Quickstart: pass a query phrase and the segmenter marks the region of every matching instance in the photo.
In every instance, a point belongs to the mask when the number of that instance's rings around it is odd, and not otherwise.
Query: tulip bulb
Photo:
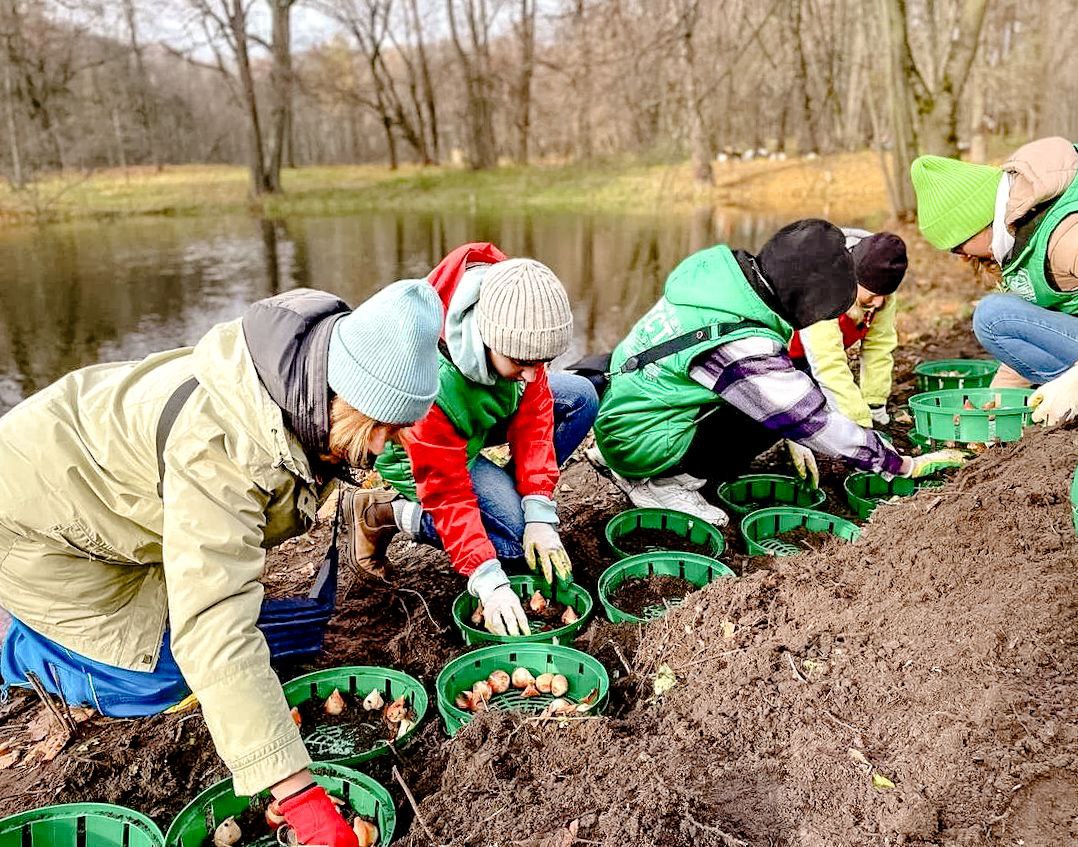
[[[294,722],[297,727],[301,727],[302,723],[302,718],[299,710],[297,707],[293,707],[290,711],[291,716]]]
[[[546,694],[551,693],[552,686],[554,675],[550,673],[545,673],[538,676],[535,681],[535,685],[540,692]]]
[[[466,711],[472,711],[474,708],[474,698],[471,691],[463,691],[456,696],[454,703],[457,708]]]
[[[372,823],[360,817],[356,817],[353,822],[353,829],[357,837],[359,847],[373,847],[379,841],[379,833],[377,827]]]
[[[548,705],[545,711],[548,715],[561,716],[571,714],[576,712],[576,705],[563,698],[556,698]]]
[[[407,718],[400,720],[396,735],[396,739],[400,739],[416,724]]]
[[[383,714],[385,720],[389,723],[396,724],[407,718],[409,713],[409,708],[404,695],[403,695],[385,707]]]
[[[492,686],[485,680],[475,682],[472,688],[472,694],[474,699],[478,699],[484,701],[488,701],[493,694]]]
[[[521,698],[529,698],[539,696],[540,690],[533,684],[529,683],[521,693]]]
[[[509,689],[511,681],[509,674],[502,670],[496,670],[488,677],[487,682],[494,694],[501,694]]]
[[[540,614],[544,612],[548,604],[547,600],[539,591],[535,591],[529,601],[529,608],[535,613]]]
[[[233,817],[228,817],[218,825],[214,831],[213,840],[215,847],[231,847],[239,842],[242,837],[242,832],[239,826]]]
[[[480,626],[483,622],[483,607],[480,602],[470,617],[470,621],[473,626]]]
[[[562,624],[569,625],[578,621],[579,620],[579,616],[575,610],[571,607],[566,607],[561,617]]]
[[[363,706],[366,711],[375,711],[383,708],[384,704],[384,700],[380,692],[376,689],[372,689],[363,702]]]
[[[511,676],[511,680],[513,687],[521,689],[527,688],[530,685],[534,684],[535,680],[534,676],[526,668],[518,667],[513,672]]]
[[[286,822],[277,801],[272,801],[267,806],[265,812],[265,819],[267,824],[271,830],[275,830]]]
[[[334,716],[342,714],[346,708],[346,704],[343,697],[337,688],[332,693],[327,699],[324,704],[324,710],[327,715]]]
[[[557,674],[552,677],[550,692],[555,698],[560,698],[567,693],[569,686],[567,678],[563,675]]]

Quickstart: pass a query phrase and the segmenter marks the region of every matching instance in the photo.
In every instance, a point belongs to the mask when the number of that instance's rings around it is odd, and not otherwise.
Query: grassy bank
[[[622,214],[689,211],[699,206],[718,205],[840,218],[883,217],[887,203],[878,155],[868,151],[810,159],[716,163],[714,189],[694,188],[688,163],[648,164],[631,161],[501,168],[486,172],[408,166],[394,172],[379,166],[323,166],[284,171],[284,193],[255,202],[248,197],[247,170],[236,166],[169,166],[159,173],[150,168],[111,169],[86,174],[49,177],[18,193],[6,185],[0,187],[0,219],[13,222],[150,215],[212,215],[232,213],[258,213],[273,217],[299,215],[334,215],[390,208],[395,210],[481,212],[524,210]]]

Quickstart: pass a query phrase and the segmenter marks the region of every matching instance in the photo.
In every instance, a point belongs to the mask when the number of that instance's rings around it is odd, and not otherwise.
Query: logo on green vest
[[[1000,288],[1002,292],[1015,294],[1030,302],[1036,302],[1036,294],[1028,271],[1023,268],[1020,268],[1013,272],[1004,276]]]

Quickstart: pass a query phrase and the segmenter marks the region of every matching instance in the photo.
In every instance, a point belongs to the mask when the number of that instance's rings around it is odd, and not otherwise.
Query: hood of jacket
[[[1006,206],[1006,224],[1015,224],[1037,207],[1062,195],[1078,174],[1078,154],[1073,143],[1062,137],[1051,137],[1034,141],[1020,147],[1001,167],[1011,177]]]
[[[329,391],[327,375],[328,347],[333,324],[350,311],[350,307],[336,295],[309,289],[297,289],[256,302],[244,313],[241,323],[247,346],[259,380],[281,412],[284,424],[298,439],[313,466],[327,450],[329,427]]]
[[[428,280],[441,298],[446,311],[443,329],[443,337],[450,360],[469,379],[482,385],[493,385],[498,376],[491,368],[475,317],[475,308],[478,302],[482,280],[489,265],[506,260],[507,256],[491,243],[469,243],[457,248],[447,255],[429,275]]]

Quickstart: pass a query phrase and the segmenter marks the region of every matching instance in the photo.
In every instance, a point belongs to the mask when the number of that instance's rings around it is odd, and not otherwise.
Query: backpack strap
[[[718,338],[740,328],[748,326],[765,327],[756,321],[742,320],[728,323],[707,325],[675,337],[627,358],[615,373],[624,374],[632,373],[668,356],[679,353],[701,342]]]
[[[197,378],[191,377],[179,386],[168,399],[159,417],[156,432],[156,451],[158,474],[157,492],[159,497],[163,497],[163,486],[165,469],[164,452],[169,435],[174,424],[185,403],[198,385]]]

